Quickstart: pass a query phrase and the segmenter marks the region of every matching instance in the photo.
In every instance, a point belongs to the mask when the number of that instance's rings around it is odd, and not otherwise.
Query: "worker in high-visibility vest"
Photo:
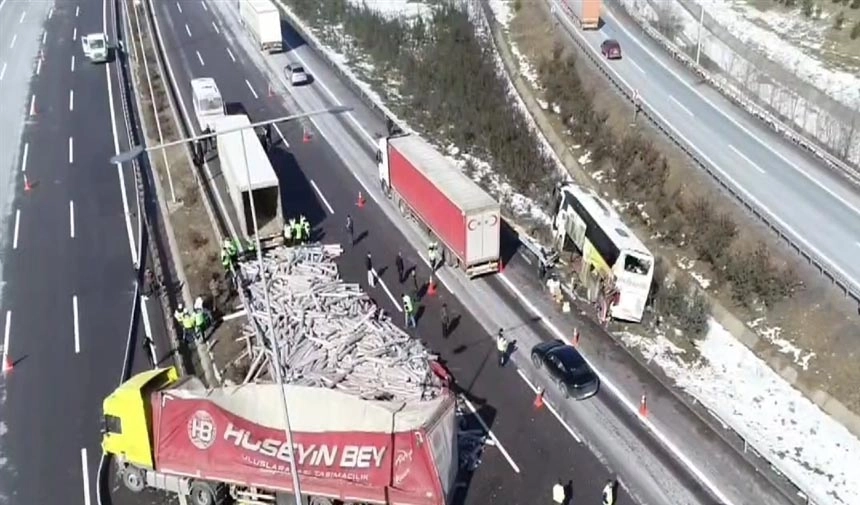
[[[402,304],[403,302],[404,318],[404,323],[407,328],[412,327],[416,327],[417,323],[415,317],[415,308],[412,299],[409,295],[405,294],[401,294]]]
[[[617,484],[615,480],[609,479],[603,489],[602,496],[602,505],[615,505],[616,499],[616,490]]]
[[[298,234],[297,225],[295,218],[290,218],[288,222],[287,226],[289,226],[291,238],[293,244],[297,242],[299,238]]]
[[[188,311],[185,311],[182,318],[183,337],[186,341],[190,340],[192,335],[194,334],[195,324],[195,319],[194,314]]]

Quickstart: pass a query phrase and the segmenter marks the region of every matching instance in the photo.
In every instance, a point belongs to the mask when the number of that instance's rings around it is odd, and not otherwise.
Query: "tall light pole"
[[[302,505],[302,497],[294,454],[293,436],[291,428],[279,350],[274,333],[274,318],[272,312],[268,283],[265,272],[253,191],[251,187],[249,194],[255,243],[260,274],[264,289],[264,300],[266,307],[270,331],[268,338],[273,354],[276,382],[280,390],[280,397],[284,420],[284,433],[287,441],[294,495],[296,505]],[[150,147],[136,146],[128,151],[111,157],[111,163],[118,164],[135,159],[143,153],[163,149],[170,146],[189,142],[193,142],[219,135],[237,132],[241,136],[246,175],[250,187],[251,176],[247,156],[245,140],[245,130],[281,122],[286,122],[311,116],[329,113],[336,114],[352,109],[343,105],[330,108],[282,117],[227,129],[215,133],[191,137]]]
[[[696,58],[695,56],[696,65],[698,66],[700,61],[701,43],[701,39],[703,27],[704,12],[704,2],[700,6],[700,16],[697,35]]]

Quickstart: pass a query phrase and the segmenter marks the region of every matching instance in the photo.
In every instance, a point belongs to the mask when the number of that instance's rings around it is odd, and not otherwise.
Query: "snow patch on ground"
[[[801,367],[804,371],[808,370],[810,360],[815,357],[816,353],[802,349],[782,337],[782,328],[764,326],[765,318],[758,318],[748,323],[748,327],[752,329],[759,336],[778,348],[781,353],[789,355],[793,358],[794,363]]]
[[[347,0],[348,3],[360,7],[363,3],[369,8],[377,12],[387,19],[404,18],[412,18],[420,16],[426,18],[432,17],[432,7],[424,3],[412,0]]]
[[[856,463],[860,450],[860,441],[801,394],[789,385],[764,362],[715,321],[711,319],[707,335],[695,343],[702,359],[692,364],[685,363],[681,358],[682,351],[662,336],[653,338],[624,333],[620,335],[626,345],[638,348],[647,359],[659,365],[677,384],[744,437],[768,460],[779,463],[778,468],[791,479],[811,492],[816,502],[844,505],[855,504],[860,496],[860,467]]]

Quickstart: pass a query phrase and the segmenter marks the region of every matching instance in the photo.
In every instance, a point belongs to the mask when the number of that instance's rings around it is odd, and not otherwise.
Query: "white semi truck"
[[[241,21],[258,43],[262,51],[266,51],[270,53],[283,51],[283,41],[280,20],[280,13],[275,5],[269,0],[239,0],[239,12]]]

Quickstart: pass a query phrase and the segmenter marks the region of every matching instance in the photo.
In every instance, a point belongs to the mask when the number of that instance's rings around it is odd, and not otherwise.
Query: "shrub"
[[[860,21],[857,21],[853,26],[851,30],[850,35],[851,40],[854,40],[860,37]]]
[[[853,9],[860,9],[860,0],[853,0],[850,5],[850,8]]]
[[[689,337],[696,337],[701,335],[706,331],[710,314],[710,306],[705,295],[697,291],[686,279],[675,279],[666,283],[655,295],[655,307],[659,313],[663,314],[671,320],[675,325]]]
[[[843,26],[845,20],[845,16],[844,11],[840,11],[834,18],[833,21],[833,28],[836,30],[841,30]]]
[[[812,16],[814,5],[814,0],[802,0],[801,12],[804,16],[808,18]]]

